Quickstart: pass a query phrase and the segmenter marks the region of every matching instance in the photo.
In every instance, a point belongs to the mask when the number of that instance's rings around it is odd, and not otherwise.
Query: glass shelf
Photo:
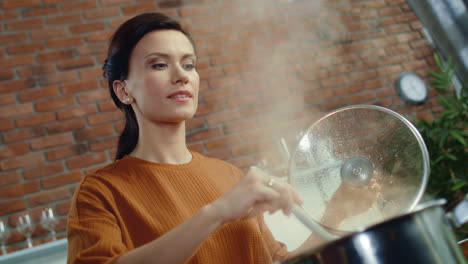
[[[35,264],[39,263],[56,264],[65,264],[67,260],[67,239],[64,238],[59,240],[53,241],[30,248],[20,250],[4,255],[0,255],[0,264]]]

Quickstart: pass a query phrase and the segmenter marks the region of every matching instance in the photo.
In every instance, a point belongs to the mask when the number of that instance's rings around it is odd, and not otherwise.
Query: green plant
[[[448,208],[452,207],[468,193],[468,157],[467,153],[468,131],[467,125],[468,121],[468,98],[467,85],[463,84],[461,89],[458,94],[453,84],[452,79],[455,73],[455,68],[450,58],[445,65],[438,55],[434,54],[435,61],[438,69],[437,72],[429,71],[432,78],[431,83],[434,88],[441,92],[438,96],[438,100],[443,110],[433,114],[436,116],[434,120],[428,121],[421,118],[415,123],[417,127],[424,139],[430,155],[430,167],[431,171],[427,188],[427,192],[437,197],[447,198]],[[468,226],[457,230],[457,235],[461,238],[468,237]]]

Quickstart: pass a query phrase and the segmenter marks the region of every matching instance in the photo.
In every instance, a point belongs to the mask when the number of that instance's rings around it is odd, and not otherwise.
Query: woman
[[[294,203],[300,204],[301,200],[289,185],[273,179],[257,169],[250,169],[245,175],[238,169],[226,162],[206,157],[187,149],[185,138],[185,122],[196,113],[199,88],[199,77],[196,70],[196,55],[194,46],[188,33],[175,21],[164,15],[156,13],[147,13],[135,17],[122,24],[112,37],[104,69],[114,103],[125,113],[126,124],[120,138],[115,162],[85,177],[77,189],[69,214],[68,231],[69,250],[68,263],[267,263],[284,258],[287,252],[285,246],[275,240],[263,221],[262,212],[282,210],[288,215]]]

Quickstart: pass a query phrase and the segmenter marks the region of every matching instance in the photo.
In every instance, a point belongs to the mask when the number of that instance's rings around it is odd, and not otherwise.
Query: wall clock
[[[428,87],[425,82],[421,77],[416,74],[412,72],[402,72],[397,80],[396,85],[397,91],[400,97],[406,102],[410,104],[422,104],[427,100],[428,96]]]

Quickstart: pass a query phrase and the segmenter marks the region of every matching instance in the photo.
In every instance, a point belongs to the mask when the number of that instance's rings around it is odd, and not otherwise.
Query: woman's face
[[[132,106],[140,123],[142,118],[151,122],[156,123],[162,122],[167,123],[180,122],[189,119],[195,114],[198,100],[199,82],[199,76],[195,68],[196,60],[194,48],[188,38],[181,32],[174,30],[159,30],[148,33],[137,43],[130,57],[128,78],[123,83],[125,91],[131,99]]]

